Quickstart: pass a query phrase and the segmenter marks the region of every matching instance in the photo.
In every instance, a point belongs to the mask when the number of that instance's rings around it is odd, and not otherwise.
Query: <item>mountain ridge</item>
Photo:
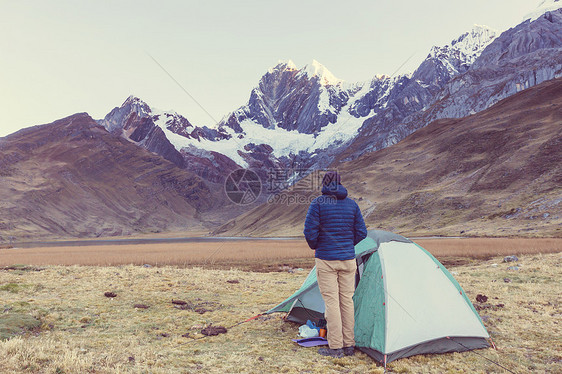
[[[180,116],[174,113],[151,110],[145,102],[129,105],[130,98],[119,108],[115,109],[99,122],[112,133],[132,126],[125,120],[135,112],[141,117],[150,117],[153,123],[152,127],[160,127],[167,138],[157,147],[158,139],[151,141],[135,138],[138,145],[153,144],[149,150],[161,154],[179,166],[197,170],[198,175],[216,182],[223,180],[233,170],[240,167],[256,169],[261,176],[265,176],[271,169],[296,169],[297,179],[312,170],[327,167],[359,134],[366,120],[388,112],[387,107],[396,107],[396,101],[404,101],[398,111],[415,112],[429,105],[442,86],[456,74],[465,70],[483,48],[493,40],[494,30],[481,26],[475,26],[472,31],[463,34],[449,45],[432,49],[414,78],[407,76],[389,77],[380,74],[365,82],[348,83],[336,78],[327,68],[314,60],[300,69],[291,61],[281,61],[265,73],[251,93],[247,104],[226,115],[214,129],[204,128],[194,130],[188,119],[175,121],[173,126],[163,120]],[[391,136],[386,142],[391,145],[399,139]],[[122,131],[122,135],[131,140],[128,131]],[[230,166],[221,171],[218,164]],[[179,160],[178,151],[185,161]]]
[[[191,172],[181,169],[165,159],[108,132],[86,113],[79,113],[45,125],[36,126],[19,131],[0,140],[0,206],[2,213],[0,220],[0,240],[13,236],[19,240],[45,238],[115,236],[178,230],[207,230],[212,225],[207,214],[221,198],[212,192],[212,187]]]
[[[460,119],[440,119],[413,133],[397,144],[335,166],[342,176],[342,182],[359,205],[369,227],[390,230],[409,236],[428,235],[465,236],[562,236],[562,126],[562,79],[558,78],[520,92],[479,113]],[[223,235],[262,236],[301,235],[308,203],[319,194],[309,176],[275,198],[230,221],[214,232]]]

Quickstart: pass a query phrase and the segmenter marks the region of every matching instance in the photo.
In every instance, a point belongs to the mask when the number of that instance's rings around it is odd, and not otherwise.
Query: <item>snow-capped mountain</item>
[[[539,4],[536,9],[529,13],[523,17],[523,21],[529,20],[531,22],[537,19],[546,13],[552,11],[562,8],[562,1],[558,0],[540,0]]]
[[[466,71],[454,75],[440,86],[430,105],[401,117],[402,111],[386,114],[383,119],[376,118],[367,120],[358,135],[348,149],[344,151],[340,159],[349,160],[363,153],[387,147],[402,139],[435,120],[443,118],[461,118],[479,112],[508,97],[522,90],[546,81],[562,76],[562,8],[545,13],[533,21],[527,20],[503,33],[486,46]],[[422,71],[425,64],[432,64],[431,53],[414,74],[414,77]]]
[[[151,107],[139,98],[130,95],[121,106],[115,108],[98,123],[114,134],[119,135],[157,154],[174,163],[181,168],[187,168],[199,175],[212,182],[219,182],[223,180],[224,172],[233,170],[239,167],[232,160],[221,154],[206,150],[200,147],[194,147],[190,145],[208,142],[216,143],[231,138],[229,134],[221,128],[215,129],[194,126],[184,117],[174,112],[162,111]]]
[[[522,90],[549,80],[562,76],[562,9],[556,9],[545,13],[532,21],[530,19],[504,32],[482,52],[480,56],[465,73],[457,76],[448,83],[438,97],[439,104],[426,113],[423,124],[441,118],[459,118],[481,111],[506,98]]]
[[[451,77],[467,70],[482,52],[497,36],[497,31],[486,26],[474,25],[472,30],[463,34],[457,39],[452,41],[450,45],[439,47],[434,46],[431,50],[428,58],[436,59],[443,62],[444,66],[448,69]]]
[[[218,181],[228,172],[237,167],[250,167],[255,169],[280,168],[298,169],[304,175],[309,168],[327,167],[344,148],[357,137],[366,120],[377,120],[384,112],[382,129],[391,128],[393,122],[429,105],[442,86],[456,74],[465,70],[495,34],[492,30],[476,25],[471,32],[466,33],[446,46],[433,48],[424,62],[414,74],[393,77],[378,75],[366,82],[349,83],[337,78],[324,66],[315,60],[300,69],[291,61],[282,61],[267,71],[252,91],[248,103],[226,116],[215,129],[195,127],[184,117],[174,112],[165,112],[152,108],[138,98],[130,97],[99,122],[111,132],[116,133],[167,158],[181,167],[187,167],[214,181]],[[387,139],[388,144],[394,144],[398,139]]]
[[[220,182],[231,171],[239,167],[252,168],[264,177],[273,168],[294,169],[305,175],[308,170],[327,167],[335,161],[353,159],[364,153],[392,145],[435,119],[450,117],[461,117],[483,110],[502,99],[525,88],[560,75],[562,37],[561,20],[562,10],[553,10],[534,20],[530,19],[498,36],[495,30],[477,25],[445,46],[433,47],[414,73],[391,77],[380,74],[365,82],[349,83],[335,77],[327,68],[315,61],[299,69],[291,60],[280,62],[265,73],[251,93],[247,103],[228,115],[214,128],[193,126],[186,118],[176,113],[156,110],[137,98],[131,97],[99,122],[109,130],[169,159],[181,167],[188,168],[209,181]]]
[[[482,26],[475,26],[473,30],[464,34],[446,46],[433,48],[424,62],[412,76],[408,75],[393,77],[379,75],[366,82],[348,83],[336,78],[326,67],[315,61],[299,70],[292,61],[281,62],[266,73],[251,93],[248,103],[229,115],[220,123],[220,127],[233,129],[237,135],[222,143],[234,143],[228,155],[234,160],[244,159],[244,155],[233,151],[249,144],[268,144],[273,148],[272,155],[284,165],[304,169],[311,167],[327,167],[342,148],[355,139],[366,120],[393,122],[429,105],[439,90],[455,75],[464,72],[496,35],[495,31]],[[303,159],[303,154],[308,162],[295,164],[295,159]],[[244,167],[252,163],[238,163]],[[393,138],[388,144],[397,141]]]

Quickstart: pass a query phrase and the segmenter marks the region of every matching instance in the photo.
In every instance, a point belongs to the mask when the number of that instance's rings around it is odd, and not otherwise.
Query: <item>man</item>
[[[338,357],[354,354],[354,306],[352,297],[355,290],[355,280],[356,266],[354,246],[366,237],[367,231],[361,212],[356,202],[347,197],[347,191],[341,184],[340,176],[337,172],[331,171],[326,173],[323,179],[322,195],[314,200],[310,205],[305,221],[304,234],[310,248],[315,250],[315,258],[319,290],[324,300],[326,308],[325,315],[327,322],[327,338],[330,348],[320,348],[318,353],[325,356]]]

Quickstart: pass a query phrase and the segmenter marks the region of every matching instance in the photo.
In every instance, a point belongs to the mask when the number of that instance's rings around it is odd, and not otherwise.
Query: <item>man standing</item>
[[[327,321],[328,340],[329,348],[320,348],[318,354],[334,357],[341,357],[354,354],[354,306],[352,298],[355,290],[355,280],[356,266],[354,246],[366,237],[367,231],[361,212],[356,202],[347,197],[347,190],[342,186],[339,174],[333,171],[328,171],[323,178],[322,195],[314,200],[310,205],[305,221],[304,234],[310,248],[315,250],[315,258],[319,290],[325,302],[325,317]]]

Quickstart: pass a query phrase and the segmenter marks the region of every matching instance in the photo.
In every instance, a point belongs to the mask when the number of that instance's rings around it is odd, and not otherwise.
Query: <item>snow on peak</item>
[[[471,31],[467,32],[462,35],[457,39],[451,42],[451,46],[456,46],[457,49],[464,50],[470,49],[473,50],[480,49],[483,45],[487,45],[497,36],[498,31],[494,29],[487,26],[475,24]]]
[[[489,45],[498,35],[498,31],[489,27],[480,25],[474,25],[471,31],[462,35],[451,43],[452,47],[458,50],[468,58],[468,63],[471,64],[480,55],[487,45]]]
[[[136,96],[131,94],[125,101],[123,104],[123,105],[128,104],[146,104],[143,100]]]
[[[342,80],[335,77],[326,67],[315,60],[313,60],[312,63],[308,64],[302,69],[300,70],[301,74],[306,74],[309,78],[316,77],[319,79],[322,84],[335,85],[342,82]]]
[[[136,112],[139,116],[144,117],[148,116],[152,112],[152,108],[144,101],[138,97],[134,95],[130,95],[121,106],[122,108],[128,105],[130,105],[130,106],[134,112]]]
[[[556,10],[562,8],[562,1],[558,0],[541,0],[535,10],[529,13],[523,17],[523,21],[529,20],[532,22],[539,18],[547,12]]]
[[[272,73],[277,70],[282,70],[280,71],[289,70],[298,70],[296,66],[293,61],[289,59],[290,60],[279,60],[276,66],[273,67],[269,69],[268,70],[269,73]]]
[[[466,64],[471,65],[482,52],[498,35],[498,31],[489,27],[480,25],[474,25],[472,29],[451,42],[450,45],[446,45],[442,47],[433,46],[428,57],[437,58],[443,60],[447,60],[453,58],[457,58]]]

